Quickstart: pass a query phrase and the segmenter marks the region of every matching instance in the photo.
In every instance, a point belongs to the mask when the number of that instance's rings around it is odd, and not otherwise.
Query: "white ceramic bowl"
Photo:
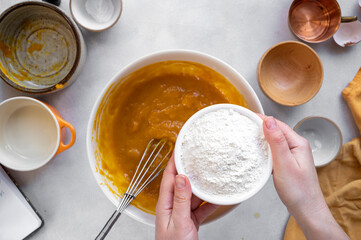
[[[69,5],[69,6],[72,16],[77,23],[82,27],[90,31],[96,31],[94,32],[103,31],[108,29],[111,27],[116,24],[120,17],[122,12],[122,1],[120,0],[111,0],[114,10],[110,17],[109,15],[109,20],[104,21],[100,22],[98,21],[92,16],[87,12],[86,7],[87,0],[70,0]],[[94,3],[96,3],[96,0],[93,0]]]
[[[248,104],[249,108],[255,112],[264,113],[260,102],[254,91],[249,84],[239,73],[226,63],[216,58],[206,54],[194,51],[186,50],[167,50],[165,51],[157,52],[141,58],[123,68],[120,72],[113,77],[103,89],[92,110],[88,125],[87,136],[87,149],[90,166],[98,184],[104,193],[113,204],[117,206],[119,199],[110,191],[106,185],[106,180],[99,173],[96,168],[96,158],[95,154],[96,146],[96,136],[93,127],[96,114],[101,103],[106,102],[105,96],[108,90],[115,86],[118,83],[126,76],[139,69],[147,65],[163,61],[174,60],[196,62],[209,67],[213,69],[222,75],[232,83],[235,87],[244,97]],[[155,222],[155,216],[144,212],[130,205],[125,211],[126,214],[143,223],[154,226]],[[209,221],[216,219],[222,216],[232,210],[234,206],[220,207],[216,212],[207,219]]]
[[[294,129],[297,133],[307,139],[311,147],[315,166],[320,167],[324,166],[334,160],[338,154],[341,148],[342,144],[342,135],[340,130],[334,122],[328,119],[323,117],[316,117],[308,117],[303,119],[297,123]]]
[[[54,156],[71,147],[74,143],[76,134],[74,127],[63,119],[58,111],[53,107],[36,99],[28,97],[12,97],[0,103],[0,163],[10,169],[21,171],[29,171],[34,170],[43,166],[51,160]],[[65,138],[65,127],[69,128],[71,135],[71,140],[67,145],[62,142]]]
[[[239,113],[243,116],[247,117],[257,124],[260,132],[263,136],[263,122],[260,117],[253,112],[243,107],[237,105],[231,104],[217,104],[202,109],[190,117],[187,121],[183,126],[177,138],[174,151],[174,156],[176,168],[178,173],[185,175],[187,175],[184,169],[184,166],[181,157],[182,151],[181,149],[184,137],[184,136],[195,121],[206,114],[217,111],[223,109],[231,109]],[[270,147],[268,145],[268,157],[266,165],[266,169],[265,173],[261,177],[255,185],[254,188],[249,191],[235,197],[211,195],[203,191],[189,178],[192,188],[192,192],[198,197],[203,200],[214,204],[221,205],[231,205],[238,204],[250,198],[254,195],[261,190],[268,180],[272,172],[272,160]]]

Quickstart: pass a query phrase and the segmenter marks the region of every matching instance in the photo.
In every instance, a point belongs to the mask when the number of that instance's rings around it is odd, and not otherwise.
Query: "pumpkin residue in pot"
[[[231,103],[248,107],[243,97],[227,79],[212,69],[198,63],[181,61],[165,61],[146,66],[132,73],[110,86],[99,106],[93,128],[96,143],[95,154],[97,162],[97,169],[104,178],[110,190],[119,197],[124,194],[129,184],[143,152],[150,139],[167,137],[174,143],[183,124],[197,111],[207,106],[220,103]],[[150,214],[154,214],[161,180],[161,176],[156,179],[133,201],[132,205]]]

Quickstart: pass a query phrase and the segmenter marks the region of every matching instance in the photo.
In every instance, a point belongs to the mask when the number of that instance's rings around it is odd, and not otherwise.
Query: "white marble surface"
[[[62,113],[63,117],[74,125],[77,131],[77,139],[73,148],[57,156],[47,165],[37,170],[29,172],[9,171],[44,219],[44,226],[29,239],[93,239],[115,208],[98,187],[90,170],[86,153],[86,129],[91,109],[100,91],[111,77],[127,64],[146,54],[169,48],[181,48],[201,51],[222,59],[231,65],[247,79],[258,95],[267,114],[272,115],[293,126],[304,117],[312,115],[325,116],[335,121],[342,131],[344,143],[356,137],[358,133],[350,112],[340,94],[342,90],[352,79],[361,65],[361,44],[347,48],[342,48],[335,44],[332,39],[324,43],[310,45],[321,57],[324,68],[324,83],[316,97],[306,104],[296,107],[283,107],[269,100],[261,91],[257,82],[256,68],[261,55],[271,46],[281,41],[296,40],[288,28],[287,16],[290,0],[269,1],[265,0],[252,1],[248,0],[164,0],[150,1],[146,0],[124,1],[124,10],[119,22],[112,28],[104,32],[96,33],[83,31],[88,50],[88,57],[83,71],[77,81],[67,89],[51,95],[36,97],[53,105]],[[201,239],[281,239],[288,216],[287,210],[279,199],[270,180],[264,189],[254,197],[240,205],[236,210],[219,220],[204,226],[199,231]],[[122,216],[106,239],[154,239],[154,228],[139,223],[127,216]],[[339,0],[344,15],[361,15],[356,0]],[[1,80],[0,85],[0,101],[23,94],[11,88]],[[19,0],[0,0],[0,11],[2,11]],[[61,6],[69,14],[68,1],[63,0]],[[254,217],[257,212],[259,217]]]

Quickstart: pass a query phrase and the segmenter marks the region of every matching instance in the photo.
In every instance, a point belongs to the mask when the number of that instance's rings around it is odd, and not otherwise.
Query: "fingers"
[[[273,117],[266,117],[264,120],[263,127],[264,133],[267,140],[272,150],[277,156],[281,156],[285,153],[289,152],[289,148],[288,143],[282,131]]]
[[[289,148],[291,149],[295,148],[299,146],[302,140],[302,137],[298,135],[295,131],[286,124],[279,120],[275,119],[276,122],[279,127],[283,133],[287,141]],[[270,117],[260,114],[256,114],[263,120]]]
[[[209,203],[205,203],[207,204],[202,205],[193,212],[198,224],[200,224],[210,215],[217,210],[219,206],[214,204]]]
[[[285,137],[292,155],[297,163],[298,166],[301,167],[305,164],[309,165],[313,165],[313,159],[311,150],[308,141],[303,137],[299,135],[291,128],[286,124],[276,119],[275,118],[276,123],[283,133]],[[270,118],[270,117],[260,114],[256,114],[260,117],[265,121],[266,119]],[[302,157],[306,152],[309,156],[306,158]]]
[[[172,212],[173,202],[174,187],[176,172],[174,161],[174,157],[173,155],[170,159],[166,168],[164,171],[161,183],[160,189],[159,196],[156,209],[157,221],[157,225],[160,224],[167,226]]]
[[[290,165],[295,168],[295,164],[299,165],[291,153],[289,147],[288,142],[283,132],[273,117],[264,118],[263,126],[264,134],[270,146],[274,163],[274,172],[277,169],[287,169]]]
[[[191,209],[192,211],[199,207],[204,201],[197,197],[198,196],[192,195],[191,205]]]
[[[176,226],[181,226],[181,225],[185,220],[190,219],[191,215],[191,201],[192,193],[190,183],[187,177],[183,175],[177,175],[175,179],[174,191],[174,195],[173,210],[171,218],[175,225]]]
[[[168,173],[174,176],[177,174],[176,168],[175,165],[174,157],[174,153],[173,151],[172,155],[167,164],[167,166],[165,170],[166,171],[168,171]]]

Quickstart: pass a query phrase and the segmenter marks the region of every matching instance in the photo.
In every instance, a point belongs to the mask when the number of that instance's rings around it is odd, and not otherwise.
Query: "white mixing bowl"
[[[92,110],[88,125],[87,136],[87,149],[90,166],[98,184],[104,193],[113,204],[117,206],[119,202],[119,198],[111,192],[107,186],[107,180],[97,171],[96,154],[95,156],[96,146],[96,135],[93,128],[96,115],[99,107],[106,99],[104,98],[109,89],[113,87],[123,79],[126,76],[139,69],[147,65],[159,62],[172,60],[196,62],[209,67],[213,69],[225,77],[229,82],[233,84],[238,91],[243,95],[250,109],[255,112],[264,113],[262,106],[257,96],[252,88],[246,80],[234,69],[226,63],[216,58],[206,54],[194,51],[186,50],[167,50],[165,51],[157,52],[141,58],[123,68],[122,70],[111,79],[102,91],[95,104]],[[125,211],[126,214],[137,220],[146,224],[154,226],[155,222],[155,216],[144,212],[130,205]],[[213,214],[205,221],[211,221],[221,217],[232,210],[236,205],[231,206],[222,206]]]

